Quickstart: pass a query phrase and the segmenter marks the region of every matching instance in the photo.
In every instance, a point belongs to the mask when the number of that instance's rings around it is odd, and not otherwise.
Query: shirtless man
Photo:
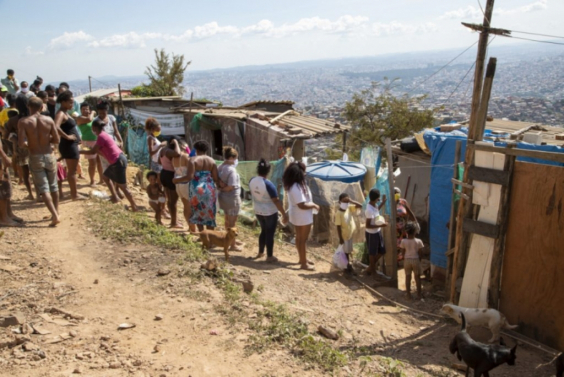
[[[53,227],[60,223],[60,218],[58,212],[58,204],[57,163],[55,157],[52,153],[51,144],[58,144],[60,139],[53,120],[49,117],[40,114],[43,106],[42,99],[35,97],[31,97],[28,104],[30,115],[19,120],[18,127],[19,136],[18,140],[20,147],[28,147],[30,154],[29,161],[29,165],[37,192],[41,194],[46,205],[52,215],[52,220],[49,226]],[[49,191],[50,195],[46,195]]]

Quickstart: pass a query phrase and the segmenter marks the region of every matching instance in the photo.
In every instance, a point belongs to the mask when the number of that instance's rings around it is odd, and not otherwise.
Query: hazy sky
[[[6,68],[13,68],[20,79],[29,79],[38,74],[48,81],[68,80],[109,75],[143,75],[144,68],[154,60],[153,49],[163,47],[168,51],[184,55],[193,62],[189,70],[196,70],[319,59],[374,55],[389,53],[454,48],[464,49],[477,40],[477,34],[469,32],[460,25],[460,21],[481,22],[482,14],[477,0],[253,0],[190,1],[186,0],[99,0],[95,1],[71,0],[0,0],[3,31],[0,74],[4,78]],[[516,30],[564,36],[564,0],[496,0],[493,26]],[[516,43],[503,38],[498,38],[494,43]]]

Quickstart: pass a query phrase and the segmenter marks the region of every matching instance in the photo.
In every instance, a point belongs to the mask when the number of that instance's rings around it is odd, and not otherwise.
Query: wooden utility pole
[[[387,137],[386,142],[387,159],[388,167],[389,198],[387,198],[390,204],[390,215],[389,213],[390,220],[388,226],[390,228],[389,233],[392,237],[391,243],[392,265],[392,269],[391,274],[393,286],[397,288],[398,284],[397,251],[396,226],[396,221],[397,211],[394,190],[394,174],[392,150],[391,143],[391,139]]]
[[[189,113],[188,117],[190,120],[189,124],[185,122],[185,136],[187,143],[188,141],[188,139],[190,124],[192,120],[191,116],[192,112],[193,98],[193,92],[191,92],[191,94],[189,106]],[[190,146],[194,146],[193,145],[190,139]]]
[[[483,28],[479,38],[474,80],[472,104],[468,134],[468,142],[475,140],[477,136],[478,122],[483,83],[485,57],[486,57],[490,26],[493,13],[494,0],[487,0],[483,22]],[[461,195],[459,204],[456,228],[455,249],[453,259],[453,269],[450,293],[450,302],[456,302],[456,279],[463,274],[463,269],[466,259],[468,240],[468,235],[463,230],[463,219],[467,218],[471,215],[472,209],[472,204],[471,200],[472,190],[466,187],[462,187],[462,192],[468,196],[469,200],[465,199],[464,195]],[[468,167],[474,162],[474,149],[467,146],[465,157],[465,165],[463,181],[465,183],[472,184],[468,178]]]
[[[92,92],[91,77],[92,76],[88,76],[89,84],[89,92]]]
[[[118,91],[119,95],[120,107],[121,115],[124,116],[124,108],[122,99],[121,86],[119,82],[118,84]]]

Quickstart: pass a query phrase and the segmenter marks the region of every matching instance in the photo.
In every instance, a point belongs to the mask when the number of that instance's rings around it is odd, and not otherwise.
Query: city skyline
[[[34,0],[14,3],[0,0],[0,10],[5,14],[25,14],[34,9],[34,21],[21,28],[20,17],[5,18],[4,25],[8,30],[19,30],[5,41],[5,47],[0,53],[4,66],[0,70],[14,68],[21,79],[30,79],[36,74],[53,81],[73,80],[90,75],[96,77],[108,76],[142,75],[146,66],[154,61],[153,49],[161,47],[192,60],[189,71],[314,60],[461,48],[469,47],[478,37],[460,25],[461,21],[480,22],[483,16],[477,1],[458,0],[430,5],[422,0],[377,1],[339,0],[300,2],[292,0],[280,5],[267,1],[248,1],[243,4],[222,1],[206,4],[163,0],[157,7],[154,2],[142,2],[101,0],[94,5],[80,2],[69,7],[67,2],[57,0],[47,3]],[[564,11],[564,4],[551,0],[497,0],[494,13],[493,26],[557,35],[564,35],[564,27],[557,16]],[[500,45],[516,42],[498,37],[493,43]]]

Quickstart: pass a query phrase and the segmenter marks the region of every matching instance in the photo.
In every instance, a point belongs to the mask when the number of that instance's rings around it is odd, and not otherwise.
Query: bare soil
[[[104,240],[94,233],[84,210],[100,205],[95,201],[63,202],[60,210],[64,221],[56,228],[48,228],[47,211],[43,205],[23,200],[23,191],[16,188],[13,203],[16,213],[27,221],[24,228],[6,228],[0,242],[0,315],[19,312],[23,325],[0,328],[0,376],[68,376],[79,373],[86,376],[284,376],[299,375],[312,376],[331,375],[322,366],[305,362],[291,350],[281,346],[270,347],[261,353],[249,352],[248,345],[253,332],[247,325],[235,323],[223,309],[229,306],[220,288],[209,278],[196,278],[200,264],[187,262],[181,253],[157,247]],[[454,321],[426,316],[400,308],[364,289],[357,281],[331,269],[332,247],[325,245],[311,244],[310,251],[316,262],[316,272],[298,270],[297,256],[291,244],[277,242],[275,253],[281,263],[271,264],[249,259],[257,253],[256,231],[243,231],[244,252],[231,254],[231,271],[249,276],[260,299],[285,304],[307,322],[312,334],[320,324],[339,332],[340,339],[331,343],[334,348],[348,355],[349,364],[334,371],[335,375],[351,376],[366,375],[395,376],[385,364],[390,360],[400,360],[403,376],[457,376],[463,374],[451,368],[457,359],[448,352],[448,344],[459,328]],[[534,368],[551,360],[551,356],[524,344],[518,344],[517,367],[501,366],[493,372],[493,376],[553,376],[553,367]],[[426,282],[424,301],[407,301],[404,292],[395,288],[377,287],[378,292],[393,300],[422,311],[437,314],[443,303],[443,295]],[[486,341],[490,335],[488,330],[475,328],[470,331],[477,340]],[[145,202],[145,196],[137,186],[134,193],[139,202]],[[7,347],[4,341],[28,341],[22,345]],[[49,334],[31,334],[29,325]],[[118,330],[118,325],[135,324],[133,328]],[[218,249],[210,253],[220,259],[223,253]],[[80,192],[87,194],[91,189],[81,184]],[[372,286],[374,279],[362,277],[362,281]],[[253,304],[243,298],[242,304],[252,308]],[[505,339],[509,345],[514,345],[514,339]]]

